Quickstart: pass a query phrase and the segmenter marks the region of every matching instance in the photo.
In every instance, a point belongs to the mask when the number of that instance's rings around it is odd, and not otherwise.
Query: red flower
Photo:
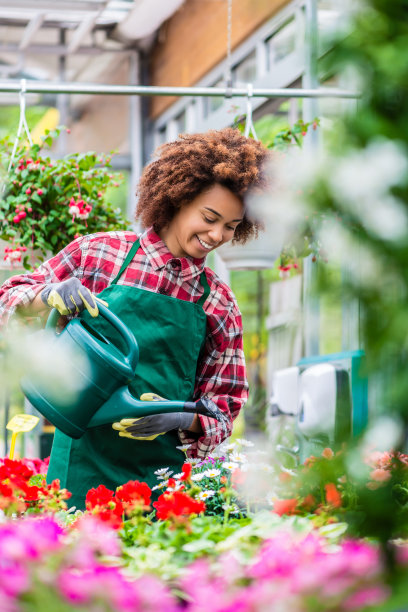
[[[147,510],[150,508],[151,496],[151,488],[144,482],[134,481],[130,481],[116,489],[115,499],[122,502],[126,514],[130,514],[133,510]]]
[[[109,490],[103,485],[99,485],[99,486],[88,491],[86,498],[86,509],[93,515],[97,517],[102,521],[107,523],[115,529],[121,528],[123,524],[122,517],[124,510],[122,502],[118,499],[114,499],[113,491]]]
[[[192,466],[190,463],[186,463],[182,466],[182,470],[183,476],[180,477],[180,480],[184,481],[185,480],[189,480],[191,475],[192,470]]]
[[[92,510],[98,506],[103,506],[108,504],[113,501],[114,493],[103,485],[99,485],[97,488],[93,488],[89,490],[86,496],[86,506],[87,510]]]
[[[3,459],[3,463],[0,467],[0,480],[2,481],[6,479],[17,477],[27,481],[30,479],[34,472],[26,466],[22,461],[6,458]]]
[[[327,459],[329,459],[333,458],[334,454],[333,450],[331,448],[327,447],[322,451],[322,456]]]
[[[284,514],[290,515],[295,513],[296,508],[298,501],[295,497],[290,499],[278,500],[274,500],[273,504],[273,512],[274,512],[281,516]]]
[[[236,487],[237,486],[244,484],[246,477],[244,472],[238,468],[232,472],[231,479],[231,484]]]
[[[308,494],[303,500],[301,503],[302,507],[307,510],[311,510],[316,503],[316,499],[315,498],[312,494]]]
[[[340,507],[342,504],[341,495],[334,484],[333,483],[329,483],[325,485],[326,497],[326,502],[334,507]]]
[[[158,519],[163,520],[181,517],[187,517],[193,514],[198,514],[205,511],[206,507],[204,502],[195,500],[185,493],[178,491],[175,492],[162,494],[153,505],[156,509],[156,514]]]

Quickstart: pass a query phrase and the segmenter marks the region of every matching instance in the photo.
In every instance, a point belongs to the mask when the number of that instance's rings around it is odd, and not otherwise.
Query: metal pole
[[[58,110],[60,115],[59,124],[66,126],[68,121],[68,98],[65,93],[58,98]],[[62,157],[66,154],[67,146],[67,136],[64,130],[60,134],[57,144],[58,155]],[[59,77],[63,83],[66,78],[66,62],[67,60],[66,55],[61,55],[58,60]],[[60,43],[65,46],[66,34],[66,29],[60,29]]]
[[[143,155],[142,123],[141,116],[141,103],[139,98],[132,96],[129,99],[129,136],[131,164],[129,180],[127,212],[129,218],[133,220],[135,212],[136,198],[135,196],[137,183],[141,174],[143,165],[142,161]],[[139,55],[137,51],[132,51],[129,57],[129,83],[136,84],[139,80]]]
[[[313,288],[317,265],[310,256],[303,260],[303,285],[304,319],[303,327],[304,351],[305,356],[319,355],[320,315],[319,300],[313,293]],[[303,77],[303,83],[306,88],[319,90],[318,75],[318,23],[317,0],[305,0],[305,7],[306,44],[305,49],[305,71]],[[318,99],[314,97],[303,101],[303,121],[308,122],[313,121],[318,115]],[[310,130],[305,139],[304,148],[313,154],[319,144],[317,130]]]
[[[167,96],[226,97],[247,97],[248,93],[247,88],[236,88],[229,90],[223,87],[216,88],[208,87],[168,87],[133,85],[114,85],[78,83],[56,83],[37,81],[26,81],[26,93],[77,94],[155,96]],[[360,97],[359,93],[346,90],[331,88],[310,89],[294,88],[284,88],[276,89],[266,88],[264,89],[254,89],[252,93],[253,97],[268,98],[349,98],[353,99]],[[0,81],[0,92],[19,92],[21,88],[20,81]]]

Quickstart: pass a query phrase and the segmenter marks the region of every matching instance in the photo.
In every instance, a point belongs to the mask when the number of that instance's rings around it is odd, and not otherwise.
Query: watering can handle
[[[103,304],[99,302],[98,305],[99,312],[119,333],[123,339],[127,347],[128,353],[125,357],[126,361],[131,365],[132,369],[136,368],[139,357],[139,348],[135,336],[120,319],[120,318],[111,311]],[[46,329],[55,329],[61,315],[56,309],[52,309],[46,323]],[[105,341],[109,344],[111,342],[104,337]]]

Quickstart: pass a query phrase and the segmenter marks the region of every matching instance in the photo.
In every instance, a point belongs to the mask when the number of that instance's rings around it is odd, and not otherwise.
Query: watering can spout
[[[157,414],[177,412],[186,412],[196,414],[202,414],[218,420],[222,419],[221,418],[219,411],[200,402],[188,402],[167,400],[153,401],[149,401],[139,400],[134,397],[128,387],[124,386],[115,391],[93,416],[86,427],[90,428],[110,424],[114,421],[119,421],[125,418],[138,418]]]

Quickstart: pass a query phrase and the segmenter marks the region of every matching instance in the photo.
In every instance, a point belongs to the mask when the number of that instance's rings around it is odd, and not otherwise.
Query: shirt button
[[[167,291],[164,287],[160,287],[158,290],[159,293],[165,295],[167,295]]]
[[[180,267],[180,262],[176,260],[172,260],[171,263],[172,268],[174,268],[175,269]]]

